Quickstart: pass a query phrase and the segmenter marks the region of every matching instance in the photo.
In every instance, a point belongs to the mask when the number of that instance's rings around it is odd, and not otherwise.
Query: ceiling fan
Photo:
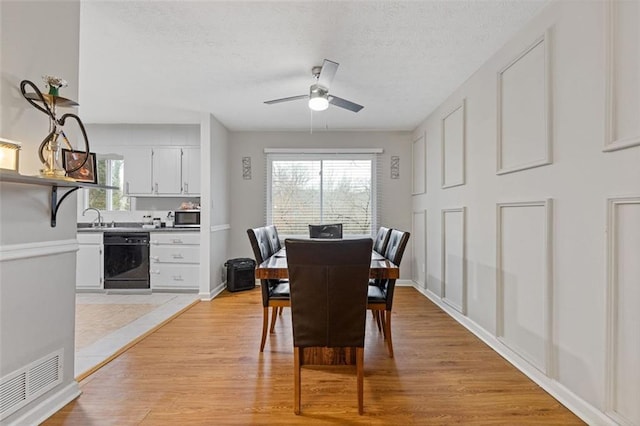
[[[308,99],[309,109],[316,111],[322,111],[327,109],[329,104],[358,113],[363,107],[363,106],[342,98],[329,94],[329,88],[338,68],[339,64],[324,58],[323,66],[316,66],[312,68],[312,74],[316,81],[316,83],[310,86],[309,94],[295,96],[266,101],[265,104],[273,104],[303,99]]]

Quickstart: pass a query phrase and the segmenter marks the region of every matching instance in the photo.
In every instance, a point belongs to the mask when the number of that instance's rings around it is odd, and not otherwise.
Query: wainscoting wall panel
[[[497,173],[502,174],[550,164],[551,157],[550,57],[548,48],[549,36],[548,31],[506,66],[498,72],[497,127]]]
[[[465,136],[465,99],[442,119],[441,130],[442,159],[441,170],[441,181],[442,189],[465,184]]]
[[[411,212],[430,211],[427,246],[427,296],[590,425],[640,425],[640,240],[640,3],[636,0],[549,1],[479,68],[415,128],[411,141],[426,133],[428,185],[425,195],[412,198]],[[446,208],[466,206],[466,311],[464,315],[443,300],[446,282],[446,296],[452,298],[449,274],[454,267],[443,251],[443,234],[450,249],[452,229],[442,229],[439,212]],[[442,190],[442,132],[443,120],[464,98],[466,185]]]
[[[611,151],[640,145],[640,95],[640,29],[637,24],[640,20],[640,3],[636,1],[609,1],[604,4],[607,9],[605,14],[606,22],[605,28],[607,43],[607,94],[605,108],[606,126],[605,151]]]
[[[549,375],[551,343],[551,277],[551,200],[533,202],[499,203],[497,209],[497,336],[508,347],[541,371]]]
[[[640,425],[640,406],[638,398],[640,394],[640,311],[638,307],[640,303],[640,270],[639,254],[640,250],[640,197],[611,199],[608,203],[608,247],[607,254],[608,260],[607,305],[607,407],[610,416],[621,424]]]
[[[412,194],[415,195],[426,193],[426,137],[423,133],[419,138],[413,141],[412,148]]]
[[[443,301],[461,313],[466,315],[466,276],[467,272],[466,268],[465,225],[466,207],[461,208],[447,209],[442,209],[442,263]]]
[[[426,272],[427,258],[426,254],[427,246],[427,211],[425,210],[413,212],[413,222],[411,239],[413,243],[412,276],[412,280],[418,285],[422,287],[426,287],[426,282],[427,270]]]

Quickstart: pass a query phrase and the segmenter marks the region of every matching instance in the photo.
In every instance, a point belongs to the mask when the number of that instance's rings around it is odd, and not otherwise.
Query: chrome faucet
[[[90,210],[92,210],[96,212],[97,213],[97,217],[95,221],[94,219],[94,226],[98,226],[98,227],[102,226],[102,217],[100,212],[98,209],[89,207],[90,208],[87,208],[83,211],[82,216],[85,216],[85,213]],[[97,220],[97,224],[96,222]]]

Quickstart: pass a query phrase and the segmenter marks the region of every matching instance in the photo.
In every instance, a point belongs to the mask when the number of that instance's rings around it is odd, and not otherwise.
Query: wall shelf
[[[21,175],[17,173],[13,172],[0,171],[0,182],[7,182],[51,187],[51,227],[56,227],[56,221],[57,213],[62,202],[70,194],[81,188],[106,189],[119,189],[118,187],[92,184],[67,180],[62,180],[47,178],[36,176]],[[58,199],[58,188],[62,188],[67,191]]]

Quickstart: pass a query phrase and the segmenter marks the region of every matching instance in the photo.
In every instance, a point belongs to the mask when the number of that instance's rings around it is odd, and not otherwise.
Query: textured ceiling
[[[230,130],[309,130],[312,123],[314,129],[345,130],[412,130],[473,73],[542,7],[546,0],[508,1],[305,1],[287,2],[265,1],[248,2],[242,1],[83,1],[81,5],[80,66],[79,98],[83,120],[90,123],[198,123],[201,112],[211,113]],[[329,92],[365,106],[358,114],[331,105],[328,110],[311,114],[304,100],[268,105],[262,101],[307,93],[312,82],[311,69],[325,58],[341,63]]]

